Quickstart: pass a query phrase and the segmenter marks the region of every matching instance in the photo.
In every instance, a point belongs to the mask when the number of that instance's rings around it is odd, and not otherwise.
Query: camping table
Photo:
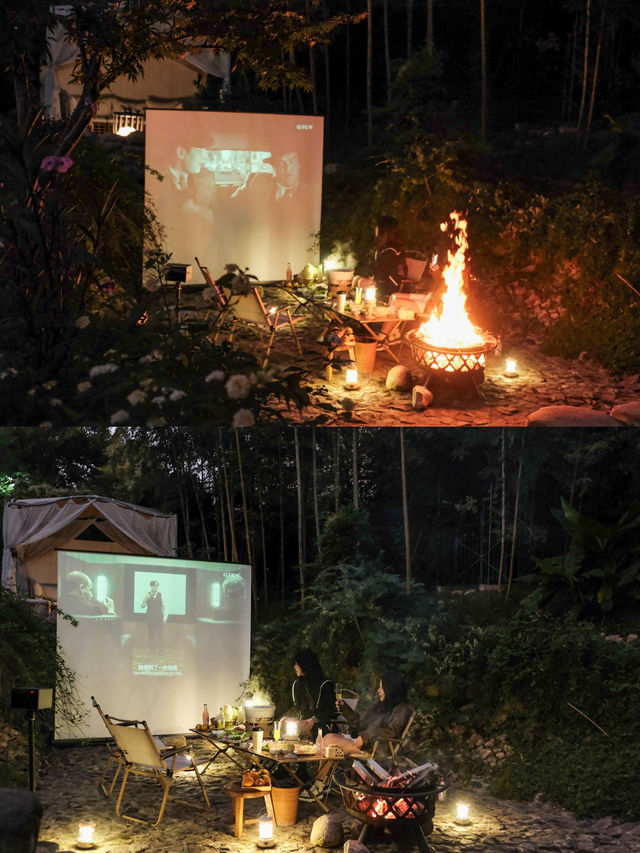
[[[328,767],[328,772],[326,778],[330,781],[336,765],[343,759],[335,758],[327,758],[317,753],[299,755],[284,751],[276,753],[271,751],[253,751],[251,739],[242,741],[230,740],[214,732],[206,732],[194,729],[189,730],[193,732],[209,742],[217,750],[211,761],[215,760],[220,753],[224,754],[237,764],[244,768],[228,750],[232,750],[245,761],[246,765],[257,765],[271,771],[277,767],[282,767],[295,782],[302,788],[306,787],[313,799],[323,808],[325,812],[329,812],[329,808],[320,797],[309,790],[309,785],[302,780],[296,771],[296,766],[303,763],[318,762],[320,767]],[[343,758],[371,757],[365,753],[351,753]]]
[[[392,314],[384,315],[378,314],[367,307],[364,301],[361,305],[361,313],[355,310],[340,312],[334,307],[327,309],[343,326],[353,326],[354,323],[358,324],[366,330],[377,343],[377,349],[386,351],[395,362],[399,363],[399,359],[391,349],[390,337],[397,330],[399,335],[398,342],[402,341],[402,330],[407,321]]]

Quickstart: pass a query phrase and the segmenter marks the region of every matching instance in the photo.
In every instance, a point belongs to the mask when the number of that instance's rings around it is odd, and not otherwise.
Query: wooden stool
[[[342,327],[337,329],[333,328],[328,329],[325,335],[327,339],[328,353],[328,363],[326,367],[326,381],[331,382],[333,371],[332,364],[337,353],[347,351],[349,360],[355,363],[355,338],[351,327]]]
[[[259,818],[249,818],[245,820],[244,815],[244,803],[245,799],[264,797],[266,805],[267,798],[271,796],[271,786],[264,786],[252,788],[243,788],[241,784],[237,782],[232,782],[224,788],[224,793],[228,796],[232,798],[232,817],[234,821],[234,835],[237,839],[242,836],[244,825],[245,824],[258,822]]]

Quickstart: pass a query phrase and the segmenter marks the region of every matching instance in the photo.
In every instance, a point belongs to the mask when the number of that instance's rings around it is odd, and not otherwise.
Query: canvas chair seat
[[[208,764],[208,759],[194,760],[185,745],[167,747],[162,740],[152,734],[146,721],[120,719],[100,712],[105,724],[113,739],[118,753],[112,752],[107,763],[115,759],[118,763],[116,777],[111,781],[110,794],[120,769],[124,767],[123,777],[115,807],[116,814],[128,820],[157,826],[162,819],[169,796],[170,790],[176,776],[184,772],[193,772],[197,778],[207,809],[211,806],[197,765]],[[122,804],[130,775],[146,777],[158,782],[163,792],[159,812],[155,821],[122,812]]]
[[[393,766],[397,766],[401,761],[415,767],[416,763],[403,752],[406,747],[409,740],[409,732],[414,721],[415,717],[415,711],[413,711],[399,738],[379,738],[374,741],[371,751],[371,757],[374,758],[377,752],[384,750],[388,752]]]
[[[301,349],[295,326],[299,322],[304,319],[304,315],[293,316],[289,307],[275,307],[270,310],[264,304],[259,288],[254,286],[250,288],[249,292],[240,294],[229,294],[228,299],[228,306],[232,316],[232,327],[229,338],[231,342],[235,330],[238,325],[245,326],[256,331],[261,335],[268,336],[266,352],[262,365],[263,370],[268,363],[276,334],[279,330],[289,327],[294,337],[298,352],[302,355]]]

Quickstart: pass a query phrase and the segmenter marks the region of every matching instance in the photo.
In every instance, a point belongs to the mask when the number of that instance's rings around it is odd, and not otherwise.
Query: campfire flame
[[[454,211],[450,214],[455,230],[456,252],[448,251],[448,261],[443,273],[446,286],[443,296],[441,309],[433,313],[430,318],[420,326],[419,336],[436,347],[446,347],[451,349],[472,347],[483,343],[484,339],[477,328],[473,325],[466,312],[466,297],[463,286],[466,263],[466,252],[468,248],[467,229],[467,221],[461,217],[460,213]],[[440,367],[446,370],[454,369],[446,360]],[[444,222],[441,227],[444,231],[447,226]]]

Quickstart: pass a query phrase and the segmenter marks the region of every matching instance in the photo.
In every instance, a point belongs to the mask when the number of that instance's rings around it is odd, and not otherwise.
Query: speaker
[[[167,265],[165,274],[166,280],[170,282],[187,283],[191,281],[192,277],[192,265],[188,264],[183,264],[171,263]]]
[[[52,707],[53,701],[53,689],[49,688],[13,688],[11,691],[10,707],[15,709],[36,710],[48,709]]]

